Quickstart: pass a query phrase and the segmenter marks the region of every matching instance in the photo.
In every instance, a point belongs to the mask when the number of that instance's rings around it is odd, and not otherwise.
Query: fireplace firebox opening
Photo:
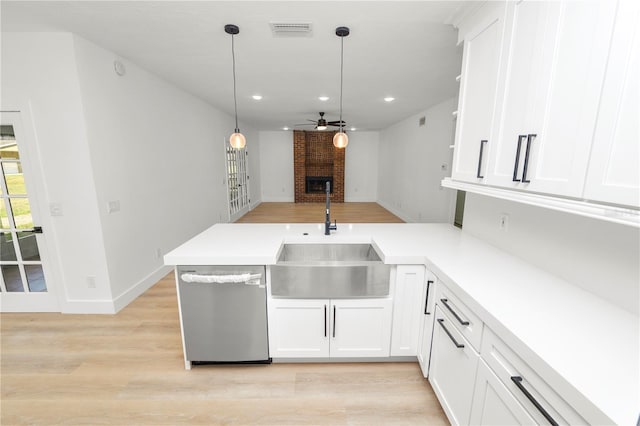
[[[330,186],[330,193],[333,193],[333,177],[329,176],[306,176],[305,183],[305,193],[309,194],[316,193],[325,193],[326,189],[326,182],[329,182]]]

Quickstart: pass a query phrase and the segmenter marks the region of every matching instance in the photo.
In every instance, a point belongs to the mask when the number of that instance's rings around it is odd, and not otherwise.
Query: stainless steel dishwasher
[[[271,362],[268,351],[265,266],[179,266],[177,270],[179,287],[179,296],[185,352],[185,359],[193,363],[204,362],[258,362],[267,363]]]

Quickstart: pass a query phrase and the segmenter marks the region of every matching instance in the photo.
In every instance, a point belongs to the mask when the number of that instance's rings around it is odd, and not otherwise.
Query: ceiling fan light
[[[336,133],[333,138],[333,143],[335,147],[340,148],[345,148],[348,144],[348,138],[347,134],[341,131],[337,133]]]
[[[241,133],[240,134],[239,129],[234,129],[237,131],[231,135],[229,139],[230,146],[236,149],[240,149],[244,148],[246,144],[246,140],[245,136]]]
[[[327,126],[325,125],[318,125],[317,128],[317,130],[326,130],[327,128]]]

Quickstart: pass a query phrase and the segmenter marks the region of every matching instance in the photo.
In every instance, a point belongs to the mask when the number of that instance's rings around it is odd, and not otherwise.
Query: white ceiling
[[[462,49],[456,45],[457,33],[452,25],[443,24],[469,2],[450,1],[124,1],[4,1],[0,3],[2,31],[62,31],[75,33],[145,68],[224,111],[233,115],[231,37],[224,32],[224,24],[237,24],[241,30],[235,39],[239,120],[259,130],[276,130],[315,118],[324,110],[329,121],[338,119],[340,76],[340,38],[335,35],[335,27],[348,26],[352,33],[344,39],[344,71],[343,120],[359,130],[376,130],[385,128],[456,94],[458,89],[455,77],[460,71]],[[276,37],[271,33],[270,21],[311,22],[313,34],[307,37]],[[264,99],[256,102],[250,97],[260,93]],[[318,101],[320,95],[330,96],[329,102]],[[386,95],[397,99],[390,103],[383,102]],[[297,127],[311,130],[313,126]]]

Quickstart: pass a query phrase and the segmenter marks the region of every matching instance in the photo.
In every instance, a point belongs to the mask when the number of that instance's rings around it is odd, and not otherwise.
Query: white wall
[[[455,129],[452,114],[456,107],[455,99],[451,98],[382,131],[380,137],[378,185],[378,203],[408,222],[453,222],[454,192],[441,188],[440,183],[443,178],[450,175],[452,151],[449,147],[452,143]],[[419,118],[426,117],[426,126],[419,126]],[[446,170],[442,170],[441,165],[445,165]]]
[[[58,33],[2,33],[2,110],[21,110],[23,125],[32,127],[37,139],[26,141],[38,155],[45,186],[37,199],[32,199],[32,206],[43,220],[44,237],[50,258],[54,282],[48,282],[50,286],[56,284],[62,312],[87,311],[106,311],[110,309],[112,297],[106,262],[91,162],[88,145],[72,35]],[[48,210],[50,202],[60,203],[63,216],[51,217]],[[96,276],[96,288],[87,288],[86,276]]]
[[[162,259],[156,255],[158,250],[163,254],[217,222],[226,220],[228,216],[224,142],[234,127],[234,118],[213,108],[201,100],[181,90],[130,62],[120,59],[126,65],[126,75],[120,76],[114,72],[113,63],[117,55],[79,37],[74,37],[81,91],[106,254],[112,291],[115,298],[144,290],[158,279],[147,277],[164,269]],[[112,200],[120,201],[121,211],[109,214],[106,206]],[[248,140],[256,139],[255,133],[245,126],[241,126]]]
[[[374,202],[377,200],[378,170],[379,132],[356,132],[348,132],[349,142],[346,148],[345,157],[345,202]]]
[[[122,58],[128,72],[122,77],[114,74],[113,63],[117,55],[71,34],[7,33],[2,36],[2,108],[24,110],[37,138],[31,142],[39,156],[46,187],[37,202],[48,226],[44,226],[53,261],[63,312],[112,312],[126,305],[167,271],[155,250],[165,253],[216,222],[228,220],[228,206],[225,180],[224,141],[235,127],[233,118]],[[260,195],[259,161],[250,155],[251,192]],[[251,152],[259,153],[258,133],[241,123]],[[52,201],[62,205],[64,216],[50,217],[48,207]],[[120,211],[108,214],[108,201],[119,201]],[[87,288],[88,276],[96,277],[96,288]]]
[[[464,214],[463,230],[531,263],[587,290],[635,314],[639,314],[640,290],[640,230],[635,228],[488,197],[467,193]],[[499,230],[499,216],[504,213],[509,215],[507,233]]]
[[[261,197],[262,201],[267,202],[294,202],[295,198],[294,191],[293,143],[293,131],[261,131],[259,134],[260,145],[259,150],[260,175],[262,192]]]
[[[260,143],[260,166],[262,193],[262,201],[269,202],[294,202],[295,198],[294,185],[293,148],[293,131],[260,131],[259,135]],[[379,132],[349,132],[349,142],[345,154],[345,202],[375,202],[377,198],[378,150]]]

